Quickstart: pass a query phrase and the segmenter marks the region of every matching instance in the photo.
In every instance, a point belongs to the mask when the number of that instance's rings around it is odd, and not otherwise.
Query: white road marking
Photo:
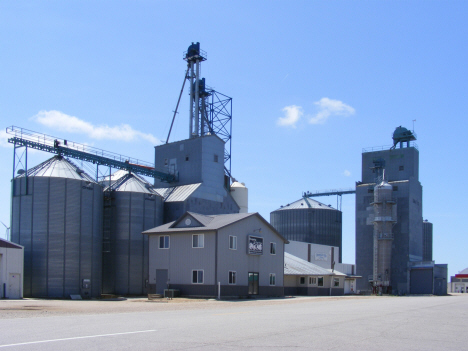
[[[145,330],[141,331],[128,332],[118,333],[109,334],[95,335],[87,336],[75,337],[67,338],[55,339],[38,341],[19,343],[3,345],[0,345],[0,348],[5,347],[17,346],[22,345],[26,345],[44,343],[61,341],[72,340],[91,338],[102,337],[121,335],[135,334],[138,333],[154,332],[157,330]]]

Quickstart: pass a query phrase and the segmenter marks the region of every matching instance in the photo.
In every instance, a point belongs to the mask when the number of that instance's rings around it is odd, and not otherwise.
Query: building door
[[[430,267],[430,269],[412,269],[410,272],[410,294],[433,294],[433,271]]]
[[[21,298],[20,287],[20,281],[21,275],[18,273],[10,273],[9,277],[8,292],[8,298],[17,299]]]
[[[168,270],[166,269],[157,269],[156,272],[156,294],[159,294],[164,295],[164,290],[168,288]]]
[[[258,295],[259,287],[259,273],[257,272],[249,272],[248,275],[248,294],[251,295]]]

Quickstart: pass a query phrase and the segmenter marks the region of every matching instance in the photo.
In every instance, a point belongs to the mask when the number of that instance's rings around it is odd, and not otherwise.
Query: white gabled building
[[[2,298],[19,299],[23,297],[23,273],[24,251],[23,246],[11,242],[0,238],[0,297]]]
[[[186,211],[178,220],[143,232],[149,236],[149,279],[151,293],[163,294],[166,289],[175,289],[185,296],[226,296],[246,296],[251,295],[274,296],[283,296],[284,245],[287,241],[258,213],[243,213],[212,215],[203,215]]]
[[[327,296],[331,296],[344,295],[344,287],[346,275],[335,270],[324,268],[307,261],[288,253],[285,253],[284,278],[284,289],[285,295]]]

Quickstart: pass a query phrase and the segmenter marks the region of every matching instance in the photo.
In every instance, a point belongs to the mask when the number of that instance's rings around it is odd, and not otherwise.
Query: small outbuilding
[[[213,215],[203,215],[186,211],[178,220],[143,232],[149,236],[149,271],[150,293],[163,294],[166,289],[173,289],[181,295],[213,297],[220,296],[246,296],[251,295],[274,296],[283,296],[284,245],[287,241],[258,213],[244,213]]]
[[[19,299],[23,297],[23,273],[24,251],[23,246],[11,242],[0,238],[0,297],[2,298]]]
[[[331,269],[327,269],[319,266],[288,253],[285,253],[284,278],[284,289],[285,295],[325,296],[335,296],[344,295],[344,289],[346,274]]]
[[[466,268],[458,273],[451,277],[450,287],[449,288],[450,292],[455,293],[468,293],[468,268]]]
[[[447,295],[447,274],[448,268],[447,264],[437,264],[433,261],[428,262],[409,262],[408,267],[410,278],[410,294],[420,294],[443,295]]]

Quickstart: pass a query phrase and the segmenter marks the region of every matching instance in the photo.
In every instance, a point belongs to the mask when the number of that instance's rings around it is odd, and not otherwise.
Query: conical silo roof
[[[47,160],[32,168],[27,171],[27,177],[51,177],[72,179],[79,180],[84,180],[89,182],[96,183],[93,178],[86,173],[74,164],[69,160],[59,155],[57,155]],[[26,175],[23,173],[16,178],[24,177]]]
[[[109,190],[123,192],[134,192],[152,194],[157,194],[153,189],[152,185],[146,181],[142,178],[126,171],[119,171],[115,173],[123,172],[127,172],[124,174],[120,173],[118,180],[114,182],[114,178],[112,184],[105,189],[106,191]]]
[[[275,211],[283,210],[298,209],[306,209],[310,208],[319,209],[324,209],[335,210],[334,208],[329,205],[326,205],[318,201],[314,200],[310,198],[301,198],[301,199],[281,207]]]
[[[104,177],[102,181],[105,182],[109,182],[109,180],[112,180],[113,183],[130,173],[126,170],[121,169],[111,174],[113,175]],[[132,173],[134,177],[135,177],[143,181],[144,182],[146,182],[146,180],[142,177],[136,174],[134,174]]]

